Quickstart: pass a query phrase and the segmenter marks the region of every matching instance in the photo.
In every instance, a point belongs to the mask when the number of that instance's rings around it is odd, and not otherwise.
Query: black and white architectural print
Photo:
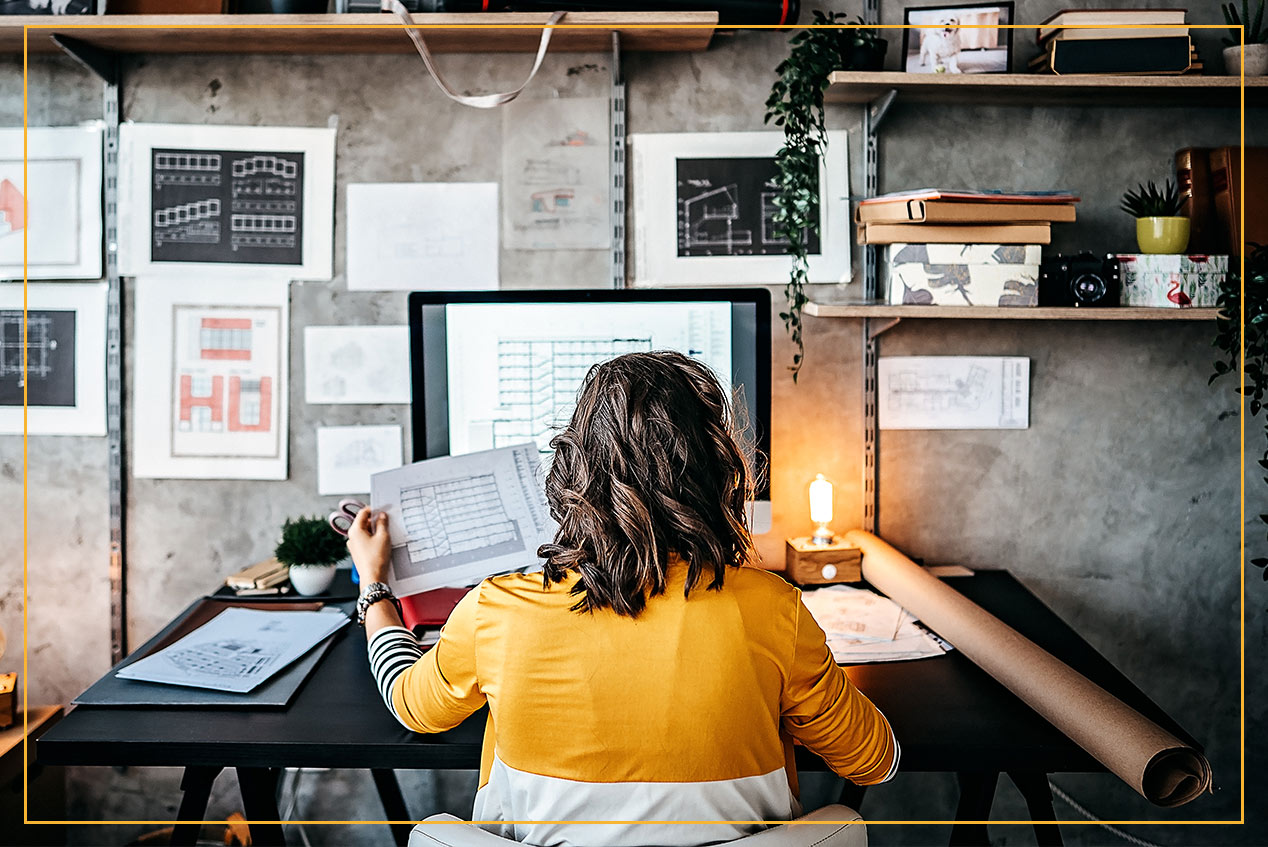
[[[23,348],[27,350],[26,379],[27,405],[34,407],[73,407],[75,403],[75,340],[76,314],[74,310],[28,310],[25,345],[22,310],[0,310],[0,406],[22,407],[23,403]]]
[[[774,222],[777,169],[773,157],[685,158],[676,159],[677,198],[678,256],[752,256],[781,255],[787,253],[788,241],[777,236]],[[815,233],[809,241],[809,252],[813,255],[820,253],[820,238]]]
[[[158,261],[302,265],[304,158],[303,152],[285,152],[152,148],[151,157],[152,261]]]

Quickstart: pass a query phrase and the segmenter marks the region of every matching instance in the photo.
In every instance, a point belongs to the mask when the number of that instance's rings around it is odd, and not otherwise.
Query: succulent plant
[[[1173,217],[1181,215],[1182,201],[1177,186],[1168,180],[1161,190],[1152,181],[1139,185],[1137,190],[1125,192],[1119,207],[1134,218],[1159,217]]]
[[[1265,0],[1260,0],[1252,22],[1249,0],[1242,0],[1240,16],[1235,5],[1231,2],[1221,6],[1226,22],[1230,27],[1230,37],[1222,39],[1225,46],[1239,46],[1244,38],[1245,44],[1268,43],[1268,29],[1263,28]]]

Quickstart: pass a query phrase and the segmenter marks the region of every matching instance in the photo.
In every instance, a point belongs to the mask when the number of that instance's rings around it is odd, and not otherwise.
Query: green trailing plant
[[[1226,22],[1229,26],[1230,35],[1222,40],[1225,47],[1239,46],[1243,43],[1254,44],[1268,42],[1268,30],[1263,27],[1265,0],[1259,0],[1252,22],[1249,0],[1242,0],[1240,16],[1234,3],[1230,2],[1221,6]]]
[[[1245,262],[1246,279],[1244,287],[1240,284],[1238,270],[1230,270],[1221,285],[1218,300],[1217,332],[1213,344],[1222,354],[1215,363],[1209,384],[1227,375],[1237,380],[1242,356],[1244,378],[1234,390],[1243,397],[1252,420],[1266,409],[1265,396],[1268,392],[1268,246],[1251,245],[1252,249]],[[1268,557],[1258,557],[1251,559],[1252,564],[1264,570],[1263,577],[1268,582]],[[1258,461],[1259,468],[1268,473],[1268,447]],[[1260,523],[1268,524],[1268,514],[1259,514]],[[1242,309],[1244,308],[1244,336],[1242,330]],[[1265,436],[1268,437],[1268,422],[1265,422]],[[1268,484],[1268,475],[1262,478]]]
[[[1161,217],[1173,217],[1181,215],[1182,203],[1178,187],[1168,179],[1161,190],[1151,181],[1146,185],[1142,184],[1135,190],[1124,193],[1119,207],[1134,218]]]
[[[784,128],[784,143],[775,157],[778,181],[773,222],[777,236],[787,241],[792,262],[789,279],[784,290],[787,308],[779,313],[796,349],[790,369],[795,382],[805,355],[801,313],[808,300],[804,288],[808,281],[808,240],[820,230],[819,163],[828,139],[824,118],[824,95],[831,71],[856,68],[866,59],[871,66],[883,61],[885,43],[875,28],[848,22],[842,13],[814,11],[811,28],[796,33],[790,40],[790,55],[775,68],[778,76],[765,103],[765,122]]]
[[[280,540],[275,549],[274,554],[278,561],[289,566],[323,566],[337,563],[348,555],[345,539],[333,531],[324,518],[314,516],[287,519],[284,523]]]

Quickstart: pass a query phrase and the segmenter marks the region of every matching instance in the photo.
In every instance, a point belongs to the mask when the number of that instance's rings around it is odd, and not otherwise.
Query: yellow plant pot
[[[1136,232],[1139,249],[1146,254],[1182,254],[1188,245],[1190,235],[1190,219],[1186,217],[1146,217],[1136,219]]]

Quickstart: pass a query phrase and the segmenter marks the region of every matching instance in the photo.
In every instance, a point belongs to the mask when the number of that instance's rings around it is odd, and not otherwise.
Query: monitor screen
[[[709,365],[732,395],[747,429],[745,441],[763,457],[769,455],[770,353],[769,293],[763,288],[744,289],[578,290],[462,292],[415,292],[408,299],[411,332],[413,455],[414,460],[535,442],[548,461],[550,437],[570,418],[579,388],[590,366],[628,352],[674,349]],[[769,497],[765,473],[761,473],[752,529],[759,532],[769,525]]]

